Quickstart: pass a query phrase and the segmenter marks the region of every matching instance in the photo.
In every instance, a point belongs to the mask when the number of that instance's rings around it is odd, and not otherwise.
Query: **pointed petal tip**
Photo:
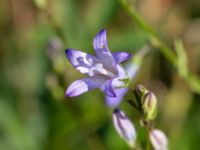
[[[65,53],[67,57],[68,59],[69,57],[69,56],[73,55],[71,53],[71,49],[67,49],[66,48]]]
[[[132,54],[127,52],[124,52],[125,57],[128,59],[132,57]]]
[[[79,93],[76,91],[71,91],[67,89],[65,95],[65,96],[69,97],[73,97],[78,96],[83,93]]]
[[[65,53],[68,53],[69,49],[65,49]]]
[[[73,92],[70,92],[69,89],[70,88],[66,89],[65,96],[70,97],[74,97],[73,94]]]
[[[105,33],[107,31],[103,28],[97,33]]]
[[[65,49],[65,53],[67,54],[70,50],[71,49]]]
[[[125,61],[131,58],[132,56],[133,55],[127,52],[123,52],[124,57],[123,55],[124,59],[125,57]]]
[[[130,57],[131,59],[133,55],[129,53],[127,53],[128,55],[127,54],[128,60]]]
[[[66,93],[65,96],[68,97],[74,97],[70,95],[70,93]]]
[[[121,63],[125,61],[126,61],[132,57],[132,53],[131,55],[130,53],[121,51],[122,52],[116,52],[112,53],[112,54],[115,59],[117,64]]]
[[[99,33],[98,31],[95,37],[94,36],[93,42],[94,48],[96,44],[97,47],[99,44],[102,44],[98,42],[103,42],[105,44],[106,44],[107,47],[107,44],[106,41],[107,43],[106,38],[106,30],[105,29],[101,29],[100,31],[99,29]],[[100,40],[101,41],[99,41],[99,40]]]

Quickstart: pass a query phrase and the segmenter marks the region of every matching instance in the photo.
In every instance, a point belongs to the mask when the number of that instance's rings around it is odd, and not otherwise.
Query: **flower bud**
[[[134,126],[124,113],[118,109],[115,109],[113,113],[113,123],[115,128],[117,132],[120,136],[123,139],[130,145],[128,146],[134,147],[136,139],[136,132]]]
[[[168,148],[167,149],[168,141],[166,136],[163,131],[156,129],[154,129],[150,131],[149,135],[150,141],[152,145],[155,150],[167,150]]]
[[[154,93],[152,92],[148,92],[143,96],[142,101],[142,106],[145,117],[145,119],[150,120],[154,119],[156,115],[157,107],[157,99]]]

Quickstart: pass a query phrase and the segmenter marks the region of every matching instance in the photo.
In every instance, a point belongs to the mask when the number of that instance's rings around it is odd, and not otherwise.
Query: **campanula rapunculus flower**
[[[122,62],[128,60],[131,56],[132,55],[126,52],[117,52],[111,53],[107,45],[106,34],[106,32],[103,28],[101,31],[97,33],[93,40],[93,47],[96,54],[96,56],[91,55],[83,52],[79,50],[69,49],[66,50],[66,55],[70,63],[78,70],[82,73],[88,75],[88,77],[83,79],[77,80],[72,83],[71,84],[66,91],[66,95],[70,97],[77,96],[92,89],[97,88],[101,89],[105,94],[106,96],[111,97],[117,97],[116,90],[116,89],[121,88],[125,86],[127,86],[128,78],[128,77],[124,69],[120,64]],[[110,101],[106,102],[109,106],[109,102]]]
[[[136,138],[136,133],[135,128],[131,121],[129,119],[125,114],[125,113],[117,108],[117,109],[114,110],[113,115],[113,123],[116,130],[120,137],[127,142],[129,146],[133,147],[135,146]]]

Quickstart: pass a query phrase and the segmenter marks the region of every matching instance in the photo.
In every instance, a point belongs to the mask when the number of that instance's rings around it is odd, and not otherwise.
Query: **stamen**
[[[88,58],[88,61],[90,65],[93,64],[93,59],[92,58]]]
[[[103,64],[97,63],[98,64],[94,64],[96,65],[94,66],[89,69],[89,73],[87,73],[91,76],[94,76],[95,74],[95,72],[97,72],[103,75],[109,76],[110,77],[114,77],[115,75],[115,74],[107,70],[103,67]]]

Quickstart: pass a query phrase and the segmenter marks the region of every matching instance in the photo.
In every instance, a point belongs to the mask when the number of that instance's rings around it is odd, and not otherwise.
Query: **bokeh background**
[[[94,90],[75,98],[69,98],[65,97],[65,90],[71,82],[83,76],[70,65],[65,56],[64,49],[69,48],[79,49],[90,53],[94,53],[92,49],[92,40],[94,36],[100,29],[105,28],[107,32],[109,48],[113,51],[125,50],[135,55],[143,46],[149,42],[149,35],[134,20],[118,0],[19,0],[0,0],[0,47],[0,150],[124,150],[129,149],[125,143],[119,137],[113,128],[112,119],[112,109],[105,106],[103,94],[98,90]],[[160,40],[166,44],[175,55],[174,44],[174,40],[178,39],[182,41],[184,48],[182,52],[184,62],[187,66],[190,73],[194,75],[196,80],[189,80],[185,79],[174,65],[170,63],[165,55],[161,52],[159,47],[153,47],[143,58],[136,77],[131,85],[132,90],[136,84],[141,83],[156,94],[158,99],[158,115],[155,121],[155,127],[163,130],[169,138],[170,149],[175,150],[195,150],[199,149],[200,127],[200,100],[199,91],[200,59],[200,0],[131,0],[127,1],[129,8],[134,9],[141,18],[155,30]],[[135,110],[124,101],[121,107],[128,115],[135,124],[141,144],[145,143],[146,138],[145,132],[140,125],[139,118]],[[131,90],[124,100],[133,98]]]

